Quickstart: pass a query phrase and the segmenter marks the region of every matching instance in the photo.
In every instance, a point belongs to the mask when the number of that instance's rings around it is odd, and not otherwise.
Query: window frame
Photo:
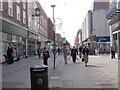
[[[9,0],[8,3],[8,15],[12,17],[13,17],[13,0]]]
[[[16,5],[17,9],[17,13],[16,11],[17,15],[17,20],[20,21],[20,6],[18,5]]]
[[[3,0],[0,0],[0,11],[3,11]]]
[[[23,23],[26,24],[26,12],[27,11],[23,10]]]

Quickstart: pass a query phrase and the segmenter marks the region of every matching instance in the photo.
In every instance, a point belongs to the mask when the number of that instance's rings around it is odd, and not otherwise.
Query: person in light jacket
[[[85,44],[85,47],[83,49],[83,57],[85,64],[85,66],[87,66],[88,60],[89,50]]]

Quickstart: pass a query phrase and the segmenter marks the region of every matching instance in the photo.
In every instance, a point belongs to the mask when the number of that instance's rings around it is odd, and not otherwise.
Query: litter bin
[[[30,72],[31,76],[30,74],[31,80],[31,90],[40,90],[41,88],[45,88],[43,89],[48,90],[48,67],[45,65],[37,65],[30,68]]]

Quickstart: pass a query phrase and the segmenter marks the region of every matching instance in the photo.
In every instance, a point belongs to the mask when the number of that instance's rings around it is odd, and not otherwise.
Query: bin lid
[[[48,66],[44,65],[35,65],[30,68],[48,68]]]

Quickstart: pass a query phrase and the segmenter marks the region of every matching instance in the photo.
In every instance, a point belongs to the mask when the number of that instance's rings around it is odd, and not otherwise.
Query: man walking
[[[113,45],[111,48],[111,59],[115,59],[115,47]]]
[[[73,62],[74,64],[76,61],[76,57],[78,53],[77,49],[76,49],[74,45],[73,48],[71,50],[71,54]]]

